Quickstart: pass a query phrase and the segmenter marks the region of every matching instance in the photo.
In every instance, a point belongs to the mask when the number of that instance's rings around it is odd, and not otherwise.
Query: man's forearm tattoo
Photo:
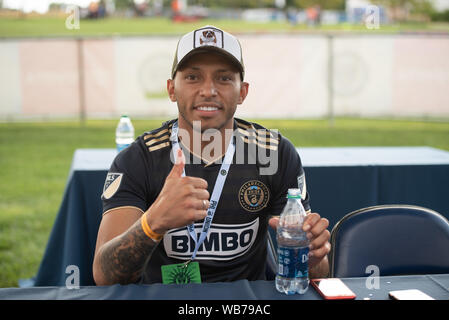
[[[100,257],[100,262],[103,273],[108,282],[115,283],[126,284],[136,282],[142,273],[146,260],[149,259],[153,251],[156,247],[157,243],[150,239],[144,232],[141,227],[140,218],[128,231],[104,245]]]

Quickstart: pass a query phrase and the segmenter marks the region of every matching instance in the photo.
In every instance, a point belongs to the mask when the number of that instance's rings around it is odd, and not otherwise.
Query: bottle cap
[[[289,190],[288,188],[288,193],[287,198],[300,199],[301,199],[301,190],[298,188],[290,188]]]

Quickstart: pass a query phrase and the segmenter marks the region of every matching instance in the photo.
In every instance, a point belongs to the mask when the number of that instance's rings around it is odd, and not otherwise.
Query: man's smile
[[[193,109],[201,116],[212,116],[219,112],[219,111],[223,109],[223,107],[221,105],[217,103],[206,102],[204,103],[200,103],[194,106]]]

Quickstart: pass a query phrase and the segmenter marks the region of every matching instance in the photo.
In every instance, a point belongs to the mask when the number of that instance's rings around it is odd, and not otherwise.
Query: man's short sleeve
[[[112,209],[120,207],[135,207],[145,212],[148,206],[147,200],[148,189],[148,185],[145,181],[148,179],[147,172],[145,165],[144,157],[136,141],[117,155],[112,164],[106,177],[101,198],[103,203],[103,214]]]
[[[282,212],[287,200],[286,196],[289,188],[299,188],[301,191],[301,196],[303,205],[306,211],[310,211],[310,201],[306,186],[306,179],[304,169],[303,169],[300,157],[296,149],[293,145],[287,138],[280,136],[279,151],[278,159],[279,163],[278,171],[273,178],[273,200],[271,208],[272,215],[278,215]]]

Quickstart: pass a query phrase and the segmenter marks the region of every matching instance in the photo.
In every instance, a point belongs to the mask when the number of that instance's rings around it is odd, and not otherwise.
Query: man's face
[[[183,63],[182,67],[177,72],[174,79],[167,81],[167,89],[171,100],[177,103],[180,117],[179,118],[180,127],[193,127],[193,121],[201,121],[201,127],[202,131],[209,129],[224,129],[228,128],[232,129],[233,121],[233,117],[238,104],[243,103],[248,91],[248,84],[241,81],[238,69],[225,57],[219,54],[213,53],[199,53],[194,55]]]

